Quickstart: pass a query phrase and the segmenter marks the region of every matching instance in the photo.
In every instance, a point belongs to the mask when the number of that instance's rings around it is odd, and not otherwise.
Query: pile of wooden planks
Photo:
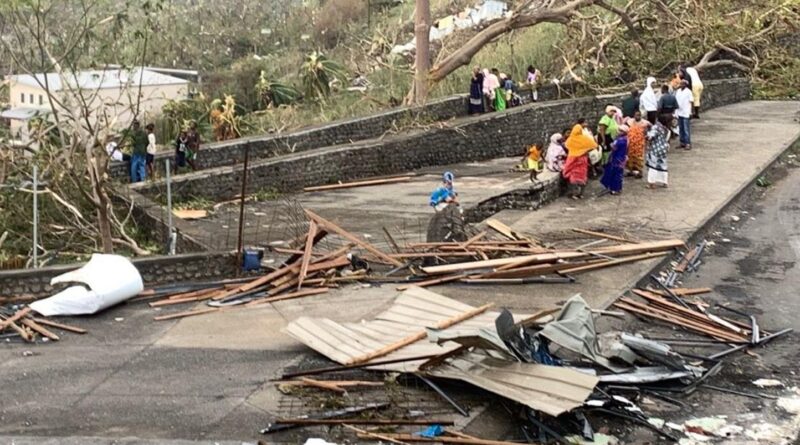
[[[695,333],[708,336],[714,339],[734,344],[752,343],[754,330],[760,336],[770,334],[763,331],[759,332],[758,325],[725,318],[718,315],[711,314],[708,310],[708,305],[698,301],[687,301],[682,297],[711,292],[707,287],[698,289],[672,289],[669,293],[652,289],[633,289],[632,293],[640,299],[622,297],[614,303],[616,307],[627,311],[639,317],[657,321],[680,327]]]
[[[81,328],[61,323],[55,322],[45,318],[35,317],[32,314],[31,308],[26,306],[13,312],[4,311],[0,309],[0,337],[18,337],[27,342],[35,342],[39,337],[54,341],[59,341],[61,337],[47,328],[56,328],[61,330],[84,335],[87,331]]]

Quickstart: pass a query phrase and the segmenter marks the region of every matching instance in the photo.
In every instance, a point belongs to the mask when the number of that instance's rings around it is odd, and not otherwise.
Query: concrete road
[[[171,440],[199,440],[209,444],[216,440],[255,441],[258,432],[272,416],[286,413],[281,396],[267,380],[276,377],[285,367],[316,356],[281,332],[281,328],[299,315],[323,316],[342,321],[360,320],[378,312],[396,295],[392,286],[377,288],[350,287],[326,295],[274,304],[265,308],[227,311],[175,321],[153,322],[151,317],[159,313],[142,303],[123,305],[91,317],[64,320],[89,329],[85,336],[65,334],[62,342],[36,345],[7,343],[0,347],[0,443],[11,443],[21,436],[31,444],[48,437],[128,437],[167,443]],[[549,241],[563,240],[571,227],[608,228],[645,239],[688,235],[697,230],[795,138],[800,130],[794,119],[800,107],[798,102],[774,103],[752,102],[710,111],[696,128],[695,152],[671,155],[673,189],[647,194],[637,183],[629,183],[621,197],[601,197],[577,204],[558,201],[536,213],[515,212],[501,214],[506,221]],[[652,267],[650,263],[640,263],[582,276],[580,282],[570,286],[522,286],[490,287],[442,286],[433,290],[471,304],[485,304],[488,300],[523,312],[556,304],[576,291],[584,294],[593,306],[600,306],[623,291]],[[781,273],[781,261],[765,266],[764,258],[731,250],[731,254],[743,255],[741,264],[754,264],[753,273],[765,279]],[[355,197],[353,202],[364,202],[363,208],[341,209],[368,229],[378,231],[368,211],[370,199]],[[676,231],[663,231],[656,216],[681,222]],[[797,231],[786,235],[780,253],[798,245]],[[418,205],[403,201],[396,205],[396,214],[417,212]],[[779,327],[794,315],[786,310],[774,324]],[[784,200],[788,207],[797,198],[795,185]],[[333,209],[322,209],[323,216],[336,217]],[[746,147],[738,147],[737,140],[753,142]],[[734,280],[741,271],[731,270],[729,278]],[[374,190],[346,192],[374,195]],[[729,298],[739,298],[736,290],[731,288]],[[299,435],[288,443],[302,442]],[[188,309],[172,308],[162,312]]]

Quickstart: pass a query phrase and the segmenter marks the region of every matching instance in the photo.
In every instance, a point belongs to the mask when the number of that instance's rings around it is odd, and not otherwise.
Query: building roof
[[[0,114],[0,118],[10,119],[15,120],[28,120],[32,118],[37,115],[46,113],[49,111],[40,109],[32,108],[20,107],[16,107],[1,111]]]
[[[187,80],[140,68],[134,68],[130,70],[123,69],[88,70],[78,72],[74,76],[67,74],[68,82],[84,90],[107,89],[118,89],[124,86],[134,87],[143,86],[168,85],[189,84]],[[56,73],[41,73],[33,75],[23,74],[9,76],[8,80],[29,86],[38,87],[46,83],[51,91],[60,91],[63,87],[61,77]]]

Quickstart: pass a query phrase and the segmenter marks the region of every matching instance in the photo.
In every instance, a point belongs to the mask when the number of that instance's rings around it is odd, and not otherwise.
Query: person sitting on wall
[[[448,171],[443,174],[443,184],[433,191],[430,197],[429,204],[437,211],[441,211],[449,204],[457,201],[457,193],[454,189],[454,174]]]

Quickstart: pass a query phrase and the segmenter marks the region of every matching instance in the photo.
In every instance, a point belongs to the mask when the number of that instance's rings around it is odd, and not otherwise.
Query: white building
[[[96,114],[95,118],[108,119],[114,128],[126,128],[133,119],[138,105],[138,118],[145,122],[161,112],[162,107],[170,100],[180,100],[188,98],[189,88],[189,81],[154,71],[148,68],[118,69],[114,69],[81,71],[75,74],[65,74],[65,80],[55,73],[29,75],[25,74],[7,76],[5,81],[9,83],[10,107],[0,113],[0,118],[8,119],[12,137],[22,141],[27,141],[28,120],[38,115],[44,116],[52,112],[51,102],[48,97],[47,90],[56,98],[63,97],[65,89],[80,90],[82,97]]]

